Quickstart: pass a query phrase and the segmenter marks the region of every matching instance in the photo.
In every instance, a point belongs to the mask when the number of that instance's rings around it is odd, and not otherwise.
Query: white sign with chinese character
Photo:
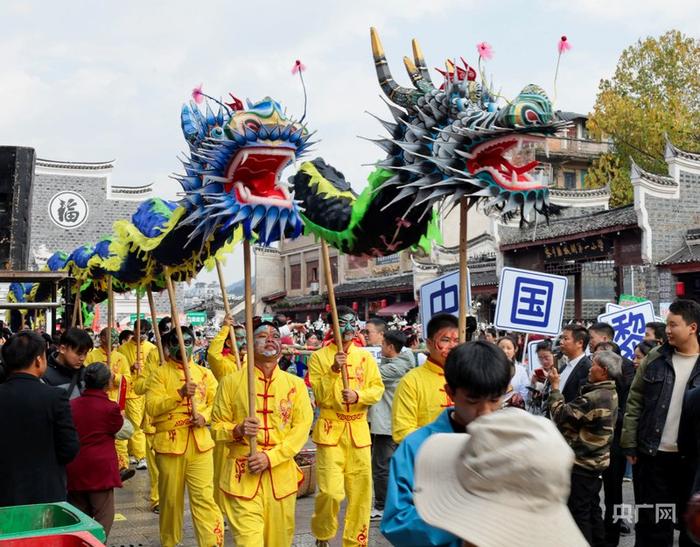
[[[613,311],[598,316],[598,321],[610,324],[615,332],[614,342],[620,347],[621,353],[625,358],[634,359],[634,350],[638,343],[642,341],[644,337],[646,324],[655,321],[655,316],[653,304],[649,301],[647,301],[636,305]]]
[[[427,334],[427,325],[431,317],[439,313],[448,313],[458,317],[459,307],[459,270],[424,284],[420,287],[420,314],[423,327],[423,332]],[[466,301],[469,308],[471,301],[470,279],[469,270],[467,270],[467,296]],[[469,315],[469,309],[466,314]]]
[[[567,277],[506,267],[501,272],[495,321],[495,326],[500,329],[530,333],[536,333],[554,336],[559,334],[563,318],[568,282]]]
[[[89,208],[86,200],[78,193],[71,191],[63,191],[54,195],[49,202],[48,210],[49,216],[54,223],[60,227],[66,229],[73,229],[80,226],[87,220],[89,213]]]

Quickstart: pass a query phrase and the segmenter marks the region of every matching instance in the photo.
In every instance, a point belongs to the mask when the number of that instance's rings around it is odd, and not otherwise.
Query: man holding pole
[[[336,535],[338,526],[337,518],[340,504],[347,495],[348,500],[343,533],[343,546],[368,545],[372,493],[370,435],[367,419],[367,408],[381,400],[384,388],[376,362],[369,352],[353,344],[357,329],[357,317],[349,307],[339,306],[337,314],[343,348],[333,343],[313,353],[309,360],[309,376],[317,405],[320,409],[320,416],[314,428],[312,437],[317,446],[317,480],[319,488],[311,523],[312,532],[317,539],[316,545],[325,546]],[[334,318],[329,317],[327,322],[332,323]],[[347,373],[347,386],[343,384]]]
[[[112,351],[110,357],[111,371],[113,375],[112,386],[107,392],[108,398],[114,402],[118,402],[121,382],[122,378],[127,384],[127,389],[131,379],[131,373],[129,364],[125,356],[116,351]],[[99,339],[100,345],[89,352],[85,360],[85,366],[96,362],[103,363],[107,363],[108,339],[109,328],[105,328],[100,332]],[[129,468],[128,445],[127,440],[115,440],[115,446],[118,458],[119,467],[122,481],[133,476],[134,472],[132,469],[128,474]],[[111,329],[111,347],[115,349],[118,345],[118,334],[116,329]]]
[[[286,547],[292,544],[294,535],[296,494],[301,473],[293,458],[306,443],[313,416],[310,400],[303,380],[279,369],[278,364],[282,349],[279,329],[271,322],[254,323],[254,347],[256,416],[249,416],[248,371],[246,367],[226,376],[220,384],[214,405],[212,420],[213,433],[216,441],[224,444],[226,450],[221,477],[215,488],[221,488],[221,498],[237,547]],[[250,445],[248,439],[256,436],[258,452],[250,456]]]
[[[199,546],[223,546],[223,519],[213,497],[213,471],[212,450],[214,443],[206,426],[211,414],[217,383],[210,371],[194,364],[191,358],[195,338],[189,329],[182,328],[182,342],[186,355],[182,354],[177,330],[172,330],[164,338],[163,343],[167,348],[168,356],[164,364],[153,371],[147,379],[146,410],[152,418],[155,429],[154,446],[159,473],[160,523],[160,540],[163,547],[173,547],[182,540],[184,505],[184,490],[187,485],[193,522]]]
[[[142,426],[144,419],[144,398],[134,391],[134,384],[136,380],[143,372],[143,365],[148,358],[150,353],[156,349],[155,345],[147,341],[147,334],[151,327],[147,320],[138,318],[135,323],[135,332],[140,332],[140,340],[135,336],[116,350],[125,356],[130,367],[132,381],[127,392],[126,415],[134,427],[134,432],[128,443],[130,455],[136,460],[136,469],[147,469],[146,450],[146,441]],[[140,362],[137,358],[137,344],[140,344]]]

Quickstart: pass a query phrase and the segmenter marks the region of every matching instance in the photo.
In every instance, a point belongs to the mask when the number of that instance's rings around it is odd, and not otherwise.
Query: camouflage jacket
[[[580,394],[569,403],[565,403],[564,398],[559,390],[552,390],[548,401],[551,417],[575,454],[575,464],[588,470],[601,471],[608,467],[610,458],[610,447],[612,442],[618,409],[618,399],[614,380],[583,385]]]

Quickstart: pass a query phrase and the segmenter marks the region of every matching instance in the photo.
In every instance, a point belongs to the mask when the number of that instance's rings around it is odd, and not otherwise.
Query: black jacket
[[[85,390],[84,377],[85,368],[75,369],[71,369],[60,364],[57,359],[58,352],[49,355],[47,368],[42,380],[48,385],[61,388],[66,392],[73,386],[68,399],[72,399],[79,396]]]
[[[591,364],[590,358],[587,356],[583,356],[577,364],[567,380],[566,384],[561,392],[564,398],[565,403],[568,403],[572,401],[578,396],[580,388],[588,383],[588,374]],[[562,365],[559,370],[560,374],[564,369]]]
[[[32,375],[20,373],[10,376],[6,382],[0,385],[0,431],[3,447],[0,451],[0,506],[32,504],[66,501],[66,485],[65,466],[77,455],[79,448],[79,438],[73,423],[70,405],[65,390],[48,386]]]
[[[667,344],[660,348],[658,357],[648,364],[643,375],[643,392],[642,407],[637,428],[637,451],[652,456],[656,455],[660,442],[666,419],[675,381],[675,373],[672,361],[674,348]],[[686,386],[686,396],[688,390],[700,387],[700,356],[694,366]]]
[[[688,457],[691,467],[695,472],[695,479],[692,491],[694,494],[700,492],[700,387],[696,387],[686,392],[679,430],[679,436],[678,440],[679,450],[682,454]]]

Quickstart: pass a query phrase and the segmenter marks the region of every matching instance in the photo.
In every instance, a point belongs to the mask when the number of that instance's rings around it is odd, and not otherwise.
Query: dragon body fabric
[[[195,276],[206,263],[226,251],[243,236],[266,245],[285,237],[298,237],[303,228],[298,209],[280,175],[284,168],[303,154],[310,144],[308,131],[300,123],[287,119],[278,103],[268,98],[245,107],[236,99],[227,105],[221,104],[216,114],[207,103],[205,113],[193,102],[183,107],[181,117],[182,130],[190,149],[190,157],[184,161],[184,174],[174,176],[183,188],[183,198],[176,202],[155,198],[144,201],[130,219],[114,222],[113,234],[92,245],[84,245],[70,252],[55,252],[48,261],[47,270],[66,270],[81,283],[81,301],[100,302],[106,298],[107,276],[112,276],[115,292],[148,287],[158,290],[164,289],[164,267],[170,268],[174,280],[187,280]],[[44,284],[15,284],[10,289],[11,299],[17,302],[39,301],[46,297],[49,287]]]
[[[466,196],[470,205],[483,200],[486,209],[510,216],[519,214],[525,222],[537,213],[548,216],[551,210],[546,186],[533,176],[537,161],[518,163],[523,150],[567,125],[556,119],[551,103],[542,89],[530,84],[511,102],[499,109],[490,91],[476,80],[476,71],[464,63],[463,69],[448,60],[441,88],[434,87],[417,41],[413,41],[414,60],[404,57],[404,63],[415,88],[402,88],[393,81],[378,34],[372,28],[371,37],[376,73],[393,119],[389,121],[379,120],[389,135],[374,142],[388,154],[370,176],[368,187],[357,197],[342,174],[319,158],[303,164],[292,180],[296,199],[301,203],[306,229],[348,254],[382,256],[421,244],[430,238],[436,204],[453,205]]]

